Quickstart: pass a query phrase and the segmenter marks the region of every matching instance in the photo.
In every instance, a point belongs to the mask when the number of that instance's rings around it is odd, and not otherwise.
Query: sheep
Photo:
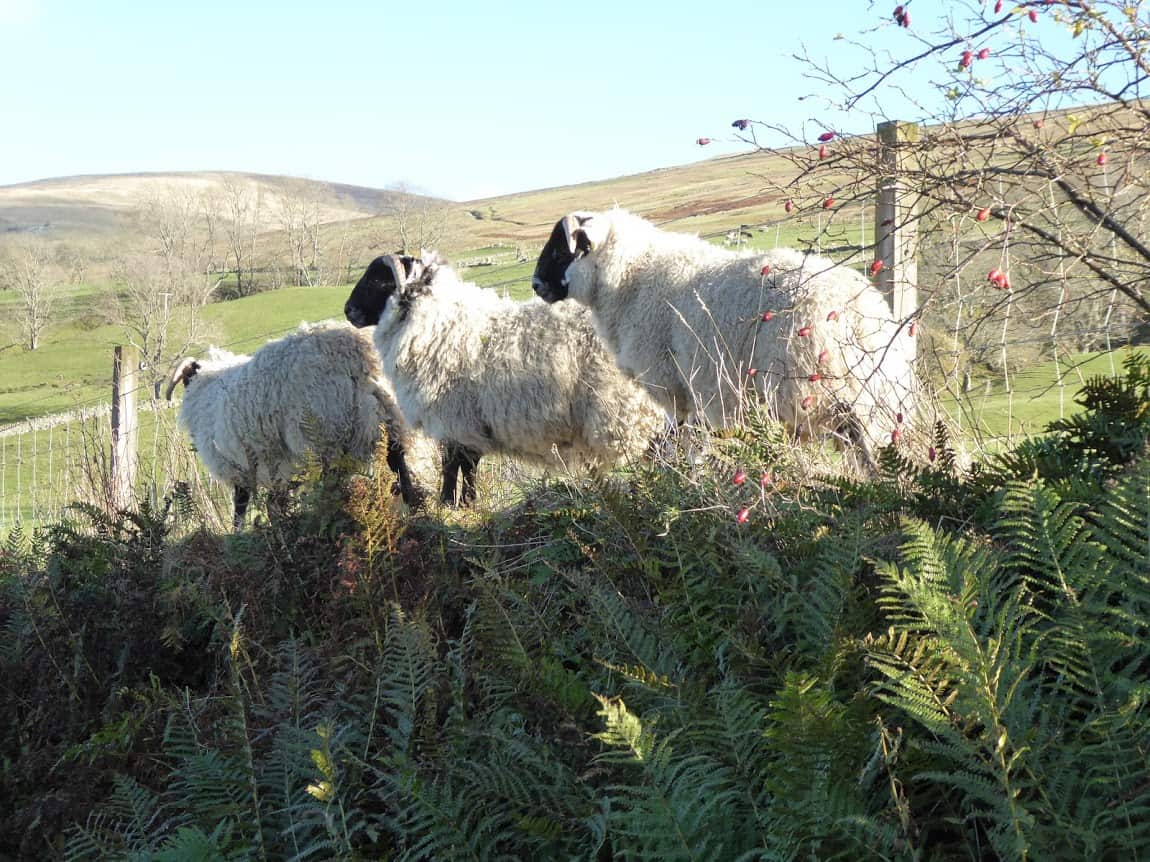
[[[719,248],[695,236],[668,232],[618,207],[605,213],[576,212],[558,220],[539,257],[533,276],[533,290],[550,304],[568,298],[591,309],[598,334],[613,352],[619,367],[680,419],[696,416],[712,426],[723,427],[738,421],[750,392],[763,399],[773,415],[801,439],[824,430],[856,444],[866,464],[873,467],[875,447],[899,438],[914,401],[911,342],[880,293],[863,275],[817,255],[781,248],[767,253],[737,252]]]
[[[379,439],[381,424],[387,431],[387,463],[397,476],[403,501],[415,506],[421,497],[407,464],[404,445],[411,442],[391,395],[380,377],[378,360],[369,336],[341,322],[322,324],[302,324],[296,332],[268,343],[248,357],[211,347],[207,359],[184,358],[171,374],[164,394],[169,401],[176,385],[182,382],[186,389],[179,413],[179,424],[190,436],[200,459],[212,477],[233,486],[234,522],[237,529],[242,525],[254,486],[287,480],[309,450],[323,451],[340,450],[359,460],[369,460]]]
[[[406,422],[434,438],[453,441],[460,447],[456,461],[464,479],[460,500],[466,505],[475,499],[474,475],[479,460],[484,454],[498,453],[534,462],[552,463],[556,452],[566,461],[594,466],[642,454],[665,423],[664,414],[642,389],[620,374],[594,332],[588,314],[580,308],[556,309],[534,299],[525,303],[498,297],[495,293],[463,280],[437,256],[414,257],[389,255],[376,258],[366,269],[345,304],[345,317],[357,327],[376,325],[374,341]],[[454,473],[445,472],[444,503],[454,503]]]

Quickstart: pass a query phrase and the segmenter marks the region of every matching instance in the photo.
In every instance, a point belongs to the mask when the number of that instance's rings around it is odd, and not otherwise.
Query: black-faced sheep
[[[592,310],[595,327],[625,373],[643,384],[660,403],[681,418],[695,415],[720,428],[740,419],[748,394],[756,392],[778,419],[802,437],[830,432],[857,443],[866,462],[873,465],[873,450],[899,436],[893,433],[912,415],[914,388],[909,333],[893,320],[884,296],[859,273],[822,257],[784,248],[765,253],[739,253],[716,247],[696,236],[667,232],[622,209],[601,213],[574,213],[559,220],[540,255],[533,278],[534,291],[548,303],[570,298]]]
[[[463,502],[474,499],[474,472],[481,455],[495,452],[535,462],[554,463],[555,452],[568,463],[615,463],[623,457],[641,455],[665,423],[664,414],[640,388],[620,374],[594,332],[588,314],[580,308],[554,309],[539,301],[516,302],[459,279],[456,273],[436,257],[382,256],[371,263],[345,303],[345,316],[355,326],[376,326],[374,338],[385,374],[396,394],[401,413],[409,425],[440,441],[451,441],[461,447],[457,462],[463,473]],[[453,503],[454,491],[445,478],[444,500]]]
[[[211,347],[207,360],[184,359],[170,377],[165,394],[169,400],[177,383],[183,382],[186,389],[179,413],[179,425],[189,434],[200,459],[214,479],[234,486],[235,526],[242,524],[253,488],[288,479],[310,450],[324,455],[339,451],[361,461],[370,460],[383,426],[387,434],[387,463],[397,476],[404,501],[415,505],[421,496],[407,464],[404,445],[409,439],[396,407],[381,378],[378,359],[369,335],[341,323],[302,325],[297,332],[268,343],[248,357]]]

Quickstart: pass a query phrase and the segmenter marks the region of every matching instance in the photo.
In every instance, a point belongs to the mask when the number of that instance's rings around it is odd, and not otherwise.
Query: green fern
[[[613,849],[626,858],[654,860],[704,860],[734,858],[754,845],[756,836],[753,822],[743,800],[734,788],[735,781],[727,764],[685,745],[682,754],[677,749],[683,731],[672,731],[661,738],[618,699],[600,698],[604,730],[595,736],[609,748],[597,759],[604,765],[628,765],[639,779],[609,786],[609,825]]]

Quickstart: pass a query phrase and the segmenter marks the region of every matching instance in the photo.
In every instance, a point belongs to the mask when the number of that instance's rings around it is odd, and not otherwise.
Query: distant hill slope
[[[676,229],[710,234],[741,223],[765,224],[782,217],[778,195],[766,194],[764,177],[793,169],[784,159],[759,153],[715,158],[621,177],[462,202],[417,197],[418,210],[447,209],[451,226],[443,240],[444,250],[452,254],[493,246],[538,247],[559,215],[575,209],[602,209],[618,204]],[[0,186],[0,238],[30,231],[58,238],[99,237],[120,229],[131,231],[149,199],[177,192],[222,197],[238,184],[259,195],[261,230],[280,231],[281,203],[288,194],[319,203],[321,221],[340,228],[341,237],[359,237],[358,246],[374,247],[380,235],[394,235],[386,213],[397,192],[358,186],[278,176],[230,172],[179,172],[76,176]]]
[[[767,175],[774,178],[793,172],[793,167],[784,160],[768,154],[751,153],[722,157],[605,180],[536,190],[463,203],[463,209],[480,213],[496,213],[489,226],[472,228],[479,235],[494,240],[537,236],[539,225],[549,226],[562,214],[578,209],[605,209],[619,204],[656,222],[679,230],[704,232],[740,221],[762,222],[782,215],[777,195],[765,193]]]
[[[288,194],[318,204],[324,222],[353,220],[376,215],[385,211],[395,192],[377,189],[289,177],[231,172],[179,172],[75,176],[49,179],[0,187],[0,233],[34,232],[55,235],[100,234],[128,226],[149,200],[178,192],[224,198],[231,188],[241,187],[260,201],[260,224],[262,229],[278,229],[282,202]]]
[[[593,210],[621,206],[674,230],[715,236],[741,224],[770,226],[786,221],[794,231],[799,220],[786,217],[779,194],[767,191],[771,180],[784,182],[794,176],[795,166],[782,157],[766,153],[751,153],[717,158],[608,179],[447,204],[449,225],[439,249],[453,256],[500,246],[516,247],[529,256],[541,246],[557,218],[572,210]],[[360,220],[341,226],[340,236],[358,238],[359,245],[366,246],[369,238],[396,235],[387,217]]]

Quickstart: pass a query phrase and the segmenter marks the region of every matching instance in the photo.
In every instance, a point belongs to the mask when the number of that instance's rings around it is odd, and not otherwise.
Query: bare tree
[[[0,284],[16,292],[19,299],[16,312],[16,321],[23,343],[28,350],[33,351],[39,346],[41,335],[50,322],[53,308],[60,292],[60,272],[54,263],[52,250],[45,243],[29,238],[12,244],[0,262]]]
[[[289,183],[278,200],[279,221],[290,258],[290,263],[295,286],[312,285],[314,281],[313,274],[318,266],[320,231],[320,202],[318,196],[304,183]]]
[[[153,384],[166,376],[166,369],[175,359],[186,353],[189,347],[201,339],[203,326],[202,309],[208,303],[219,280],[214,276],[195,270],[181,268],[180,261],[165,260],[155,255],[137,255],[121,258],[113,274],[119,290],[110,296],[113,304],[110,318],[121,327],[126,342],[138,349],[142,366]]]
[[[1150,105],[1142,101],[1150,78],[1150,47],[1144,5],[1108,0],[1005,3],[960,1],[928,7],[900,5],[891,19],[876,5],[875,27],[838,43],[830,61],[812,51],[795,56],[819,89],[808,98],[819,113],[797,129],[747,119],[733,122],[739,139],[788,159],[794,168],[786,177],[763,177],[778,195],[781,219],[819,213],[823,234],[839,229],[850,204],[867,201],[884,178],[874,136],[845,134],[825,117],[841,117],[843,125],[895,118],[921,122],[919,134],[901,142],[904,185],[915,194],[920,241],[919,308],[913,313],[953,336],[954,354],[993,355],[992,344],[1014,344],[1034,343],[1046,350],[1079,350],[1131,336],[1150,313],[1150,247],[1144,227],[1150,188]],[[869,264],[870,249],[859,248],[856,261]],[[879,225],[877,231],[901,229],[901,225]]]
[[[236,276],[236,295],[247,296],[255,292],[255,263],[257,239],[259,233],[262,202],[262,193],[258,184],[245,181],[243,177],[226,177],[221,186],[222,204],[222,231],[226,241],[227,259]]]
[[[220,282],[214,271],[213,243],[221,222],[218,202],[187,189],[173,188],[148,198],[143,209],[143,227],[152,241],[149,253],[123,256],[114,265],[113,274],[119,290],[110,297],[110,319],[121,327],[127,342],[139,350],[141,364],[153,383],[163,378],[169,363],[200,338],[202,325],[202,311]]]
[[[218,218],[211,201],[189,188],[174,186],[149,196],[143,203],[141,209],[141,220],[145,233],[153,240],[153,251],[171,270],[171,279],[177,279],[182,272],[189,270],[208,272],[214,268],[213,248]]]
[[[439,247],[448,234],[449,208],[440,201],[418,193],[407,183],[401,182],[387,188],[390,193],[389,201],[382,213],[390,218],[391,226],[398,238],[399,252],[417,254],[422,249]],[[387,245],[380,236],[380,247]]]

